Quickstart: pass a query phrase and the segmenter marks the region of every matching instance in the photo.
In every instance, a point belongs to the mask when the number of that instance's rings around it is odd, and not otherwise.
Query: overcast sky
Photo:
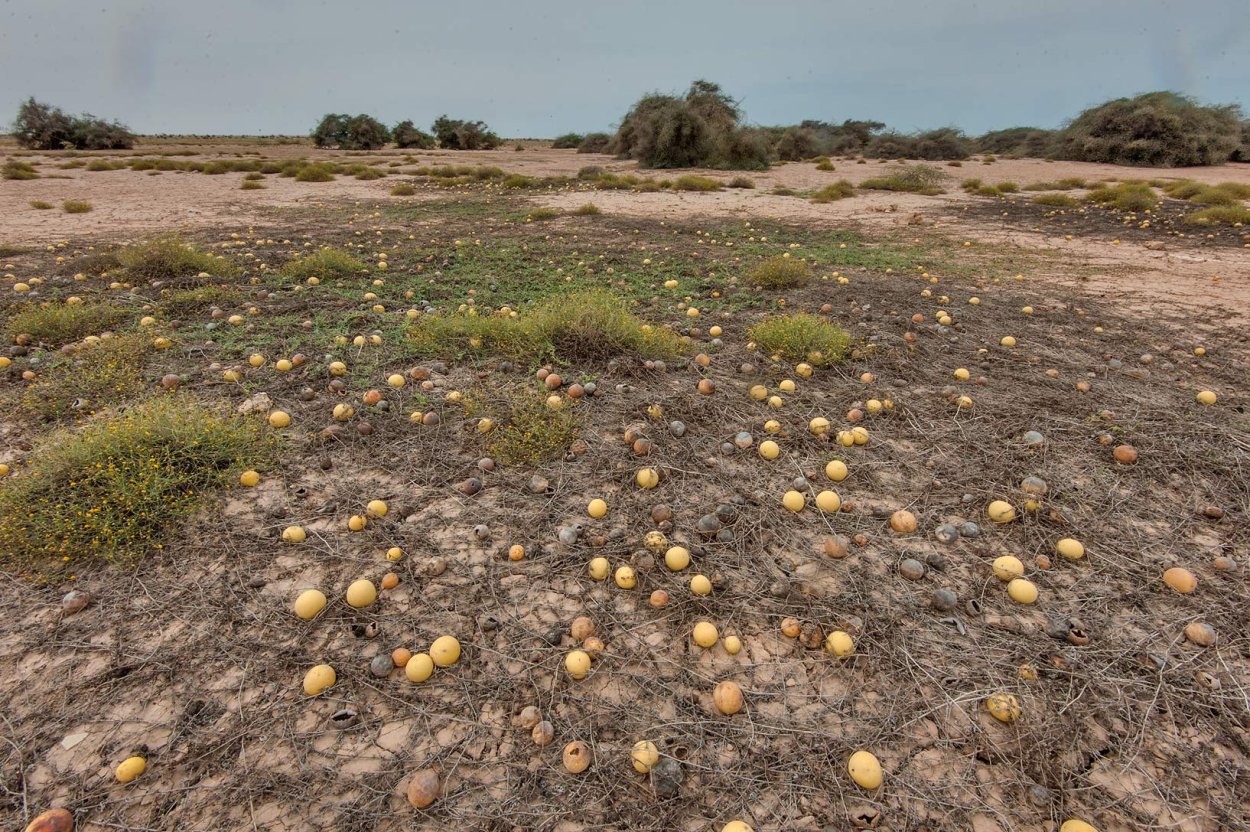
[[[141,133],[306,133],[324,112],[371,113],[389,124],[408,117],[425,126],[438,114],[484,120],[506,137],[549,137],[565,131],[608,130],[644,91],[681,91],[696,77],[716,81],[741,101],[749,120],[759,125],[872,117],[903,131],[953,125],[974,133],[1015,125],[1057,126],[1085,107],[1107,99],[1157,89],[1174,89],[1213,103],[1250,104],[1250,6],[1246,0],[620,0],[359,0],[353,3],[318,0],[128,0],[0,0],[0,125],[5,126],[29,94],[70,111],[117,118]]]

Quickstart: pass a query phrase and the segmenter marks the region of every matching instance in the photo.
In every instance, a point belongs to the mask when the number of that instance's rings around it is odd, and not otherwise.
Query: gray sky
[[[1250,103],[1250,11],[1245,0],[707,0],[473,0],[325,2],[321,0],[129,0],[0,0],[0,124],[5,127],[28,94],[72,112],[89,111],[147,133],[306,133],[324,112],[369,112],[389,124],[408,117],[425,127],[438,114],[485,120],[504,137],[548,137],[567,131],[608,130],[644,91],[681,91],[698,76],[717,82],[741,101],[749,120],[761,124],[793,123],[803,119],[874,118],[904,131],[954,125],[973,133],[1020,124],[1053,127],[1095,102],[1156,89],[1174,89],[1213,103]]]

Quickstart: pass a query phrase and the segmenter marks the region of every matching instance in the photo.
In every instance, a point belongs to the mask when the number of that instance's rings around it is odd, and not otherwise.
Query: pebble
[[[88,592],[79,590],[72,590],[63,596],[61,603],[62,613],[67,616],[72,615],[85,609],[92,602],[92,597]]]
[[[386,678],[393,670],[395,665],[390,655],[383,654],[374,657],[371,661],[369,668],[372,675],[379,678]]]
[[[951,524],[942,524],[936,528],[934,534],[938,541],[945,544],[949,544],[955,542],[959,536],[959,529],[955,526]]]
[[[899,571],[902,576],[910,580],[917,581],[923,579],[925,575],[926,569],[925,565],[919,561],[911,558],[905,558],[899,565]]]

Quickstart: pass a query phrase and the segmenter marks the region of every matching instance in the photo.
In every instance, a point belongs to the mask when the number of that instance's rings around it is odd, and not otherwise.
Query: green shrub
[[[259,171],[252,171],[246,173],[243,178],[246,181],[257,181],[265,179],[265,174]]]
[[[1250,208],[1238,206],[1214,206],[1186,215],[1184,219],[1187,223],[1200,226],[1227,225],[1232,226],[1250,226]]]
[[[673,186],[674,190],[704,192],[721,190],[722,187],[720,181],[710,177],[694,175],[681,175],[674,181]]]
[[[344,114],[326,114],[310,134],[316,147],[337,147],[344,150],[371,150],[381,148],[390,140],[391,132],[380,121],[366,114],[351,116]]]
[[[326,247],[289,261],[281,267],[281,273],[289,277],[302,282],[312,277],[322,280],[358,275],[363,271],[368,271],[368,265],[349,252],[339,249]]]
[[[891,167],[886,175],[870,178],[861,183],[860,187],[866,189],[918,193],[928,195],[935,195],[945,192],[941,186],[949,177],[941,170],[932,166],[931,165],[899,165]]]
[[[855,187],[848,181],[844,179],[825,186],[815,192],[810,199],[813,203],[824,204],[850,197],[855,196]]]
[[[39,175],[32,164],[13,159],[9,159],[0,169],[0,176],[7,180],[31,180],[39,178]]]
[[[92,558],[127,562],[160,547],[178,523],[190,514],[210,491],[230,483],[245,468],[255,467],[269,455],[261,421],[221,415],[184,396],[164,396],[120,413],[96,417],[82,431],[55,431],[37,445],[24,476],[9,480],[0,491],[0,550],[9,563],[61,562]]]
[[[393,196],[410,196],[415,195],[416,189],[413,185],[406,183],[401,183],[391,187],[390,194]]]
[[[247,301],[247,293],[233,287],[213,285],[204,285],[189,289],[173,291],[166,290],[162,292],[162,299],[159,306],[162,315],[168,318],[178,318],[202,313],[215,306],[221,307],[242,304]]]
[[[49,210],[55,207],[52,203],[40,200],[33,200],[28,203],[33,208],[39,210]]]
[[[436,119],[431,129],[441,148],[463,150],[493,149],[499,146],[501,139],[490,130],[484,122],[452,119],[444,115]]]
[[[585,135],[574,133],[567,133],[559,136],[554,139],[551,145],[552,149],[575,149],[579,147],[585,139]]]
[[[863,151],[868,157],[882,159],[918,159],[934,161],[959,160],[968,158],[972,149],[972,143],[962,132],[954,128],[941,128],[908,136],[896,133],[885,133],[874,136]]]
[[[574,216],[596,216],[601,214],[602,212],[600,208],[592,203],[587,203],[580,206],[571,212]]]
[[[1055,156],[1062,159],[1153,167],[1173,167],[1220,164],[1228,160],[1240,145],[1242,125],[1240,109],[1234,105],[1202,106],[1193,99],[1170,92],[1152,92],[1132,98],[1116,99],[1085,111],[1057,136]]]
[[[128,149],[134,145],[135,137],[128,128],[116,122],[108,122],[90,115],[68,116],[58,108],[38,102],[31,97],[21,105],[13,126],[13,134],[20,147],[42,150],[59,150],[67,146],[91,150]]]
[[[256,190],[265,189],[266,187],[262,182],[254,180],[246,180],[246,179],[241,182],[240,187],[241,190]]]
[[[1017,183],[1010,181],[1004,181],[996,185],[997,191],[1003,194],[1017,193],[1021,189]]]
[[[92,211],[93,207],[91,203],[83,201],[68,200],[62,203],[62,208],[65,213],[74,214],[86,213]]]
[[[1093,190],[1086,196],[1087,200],[1124,211],[1139,212],[1155,209],[1158,205],[1159,198],[1151,187],[1145,183],[1126,182],[1111,186],[1104,186]]]
[[[1054,207],[1077,207],[1080,203],[1074,198],[1065,194],[1051,193],[1039,194],[1030,201],[1035,204]]]
[[[37,305],[27,305],[9,319],[5,328],[12,337],[21,334],[29,335],[38,343],[53,347],[75,342],[89,335],[97,335],[116,326],[126,318],[126,313],[120,308],[103,303],[81,303],[48,302]]]
[[[140,281],[172,280],[194,277],[201,273],[217,276],[230,276],[236,273],[236,267],[229,262],[200,251],[176,235],[166,235],[153,238],[143,243],[124,247],[117,250],[116,259],[130,277]]]
[[[825,158],[816,163],[816,170],[823,171],[834,171],[835,167],[829,159]]]
[[[490,435],[488,450],[491,457],[510,465],[532,465],[560,458],[580,436],[582,425],[577,416],[568,409],[555,410],[548,407],[541,396],[526,390],[507,391],[500,401],[487,403],[483,412],[490,414],[496,425]]]
[[[799,287],[805,285],[810,273],[808,265],[804,260],[782,256],[778,256],[762,262],[755,266],[743,279],[747,285],[761,287],[765,289],[778,289]]]
[[[544,221],[557,218],[561,215],[559,211],[553,208],[541,207],[533,210],[527,216],[527,220],[532,221]]]
[[[974,141],[976,150],[983,153],[989,153],[1011,158],[1029,157],[1041,158],[1051,154],[1055,139],[1055,131],[1032,127],[1015,127],[988,132]]]
[[[767,355],[776,355],[788,361],[805,361],[818,366],[841,360],[849,349],[850,338],[845,331],[823,319],[806,313],[770,317],[748,329],[748,336]]]
[[[577,153],[607,153],[612,142],[612,138],[608,133],[596,132],[587,134],[577,148]]]
[[[974,193],[980,190],[984,185],[983,181],[978,178],[966,178],[960,182],[960,188],[970,193]]]
[[[740,126],[742,115],[736,103],[715,84],[700,80],[693,83],[684,98],[657,94],[645,95],[625,115],[610,146],[620,157],[637,159],[642,168],[659,168],[707,167],[741,169],[764,169],[768,167],[771,151],[766,135]]]
[[[753,189],[756,187],[754,181],[747,177],[741,176],[736,176],[731,179],[728,184],[728,188],[739,189]]]
[[[125,402],[140,393],[144,386],[142,371],[144,359],[151,349],[151,341],[141,336],[130,335],[107,338],[83,346],[70,358],[65,358],[42,373],[24,390],[21,401],[22,411],[45,422],[73,416],[81,418]]]
[[[986,184],[981,186],[971,193],[974,195],[984,197],[995,197],[1000,196],[1000,192],[998,188],[993,185]]]
[[[332,167],[326,164],[318,163],[303,164],[294,175],[295,180],[299,182],[327,182],[335,179]]]
[[[518,174],[512,174],[503,179],[501,185],[506,188],[515,189],[519,189],[528,187],[532,184],[532,180],[528,177]]]
[[[392,140],[398,148],[411,149],[432,149],[435,143],[433,136],[415,127],[411,120],[406,120],[397,124],[393,129],[391,134]]]

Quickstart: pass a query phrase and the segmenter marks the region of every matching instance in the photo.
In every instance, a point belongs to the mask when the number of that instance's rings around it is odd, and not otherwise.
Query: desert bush
[[[246,179],[241,182],[240,187],[241,190],[256,190],[265,189],[266,187],[262,182],[254,180],[248,180]]]
[[[760,262],[744,276],[743,280],[748,285],[771,289],[797,288],[805,285],[810,275],[808,264],[802,259],[779,256]]]
[[[559,211],[553,208],[544,207],[540,207],[531,211],[527,216],[527,220],[532,221],[544,221],[557,218],[561,215]]]
[[[62,208],[65,213],[74,214],[86,213],[93,210],[93,206],[90,202],[75,200],[67,200],[62,203]]]
[[[1250,199],[1250,185],[1231,182],[1226,182],[1215,185],[1208,185],[1190,180],[1179,180],[1160,184],[1164,193],[1173,198],[1209,205],[1237,205],[1243,200]]]
[[[416,188],[412,185],[408,183],[401,183],[394,186],[390,189],[390,194],[393,196],[413,196],[416,192]]]
[[[128,128],[117,122],[109,122],[90,115],[84,115],[72,118],[70,144],[77,149],[96,150],[130,149],[134,145],[135,137]]]
[[[940,128],[935,130],[909,135],[894,133],[885,133],[874,136],[864,149],[864,154],[872,158],[887,159],[959,160],[968,158],[972,149],[972,143],[963,133],[954,128]]]
[[[152,349],[150,340],[141,336],[129,335],[103,339],[84,345],[71,356],[61,357],[22,392],[21,405],[22,412],[42,421],[52,421],[72,416],[81,418],[125,402],[140,393],[144,386],[142,371],[145,357]]]
[[[600,166],[591,165],[593,166],[584,166],[578,170],[576,177],[580,180],[593,180],[597,179],[604,173],[604,169]]]
[[[32,164],[13,159],[9,159],[0,169],[0,176],[7,180],[31,180],[39,178],[39,175]]]
[[[824,204],[854,196],[856,188],[848,181],[844,179],[825,186],[815,192],[810,199],[813,203]]]
[[[301,165],[294,175],[295,180],[299,182],[327,182],[335,179],[333,168],[330,165],[321,163],[309,163]]]
[[[48,302],[37,305],[27,305],[9,319],[6,325],[7,332],[12,336],[27,335],[37,343],[52,347],[57,347],[80,340],[89,335],[97,335],[116,326],[126,318],[126,313],[120,308],[104,303],[80,303]]]
[[[502,402],[488,402],[483,412],[491,414],[496,426],[491,432],[488,451],[492,458],[511,465],[532,465],[560,458],[580,435],[583,426],[576,415],[567,409],[554,410],[548,407],[542,397],[525,390],[512,390],[505,394]]]
[[[600,208],[592,203],[586,203],[573,210],[571,213],[576,216],[596,216],[601,214],[602,212]]]
[[[280,270],[282,274],[299,281],[304,281],[314,277],[320,280],[356,275],[368,270],[368,265],[350,253],[341,249],[326,247],[315,252],[291,260],[284,264]]]
[[[168,318],[180,318],[204,312],[215,306],[222,307],[246,303],[248,298],[244,291],[233,287],[216,285],[205,285],[183,290],[163,290],[159,307],[162,315]]]
[[[433,149],[435,142],[433,136],[417,128],[411,120],[400,121],[392,130],[391,135],[392,140],[398,148],[411,149]]]
[[[770,317],[749,328],[748,337],[767,355],[777,355],[789,361],[806,361],[819,367],[843,359],[849,348],[850,339],[848,334],[839,327],[819,317],[805,313]]]
[[[704,192],[721,190],[722,186],[719,180],[710,177],[694,175],[682,175],[675,179],[672,186],[674,190],[685,191],[693,191]]]
[[[551,146],[554,149],[575,149],[579,147],[585,139],[584,135],[576,133],[567,133],[559,136],[554,139]]]
[[[1170,167],[1220,164],[1228,160],[1241,144],[1241,110],[1235,105],[1203,106],[1193,99],[1170,92],[1152,92],[1132,98],[1117,99],[1084,111],[1056,136],[1055,157],[1064,159],[1152,167]]]
[[[165,235],[152,238],[144,243],[123,247],[116,251],[117,261],[131,278],[144,281],[167,280],[194,277],[201,273],[217,276],[231,276],[238,270],[232,263],[198,250],[192,245],[176,235]]]
[[[108,122],[90,115],[69,116],[58,108],[38,102],[32,97],[21,104],[12,128],[15,139],[22,148],[44,150],[59,150],[65,147],[94,150],[117,149],[128,149],[133,146],[135,138],[129,129],[116,122]]]
[[[684,98],[669,95],[651,94],[643,97],[625,115],[611,145],[611,150],[621,157],[637,159],[643,168],[709,167],[739,169],[763,169],[768,166],[771,150],[766,134],[761,131],[747,129],[741,126],[741,112],[734,101],[715,84],[700,80],[693,83]]]
[[[821,171],[833,171],[837,169],[828,158],[823,158],[816,163],[815,168]]]
[[[859,153],[885,125],[881,122],[857,120],[846,120],[840,125],[811,120],[794,126],[782,128],[772,128],[770,132],[774,139],[774,153],[778,158],[788,161],[801,161],[815,157]]]
[[[577,153],[607,153],[612,142],[612,136],[606,133],[597,132],[587,134],[577,147]]]
[[[1018,193],[1020,189],[1019,185],[1015,182],[1011,181],[1005,181],[999,183],[995,186],[998,192],[1004,194]]]
[[[1030,201],[1035,204],[1054,207],[1076,207],[1080,205],[1079,201],[1072,197],[1065,194],[1053,193],[1039,194]]]
[[[747,177],[743,176],[735,176],[728,182],[727,187],[734,189],[753,189],[756,187],[754,181]]]
[[[258,171],[252,171],[245,174],[243,178],[246,181],[257,181],[265,179],[265,174]]]
[[[1104,186],[1093,190],[1086,195],[1086,200],[1125,211],[1136,212],[1151,210],[1157,207],[1159,199],[1156,193],[1148,184],[1135,182],[1125,182],[1112,186]]]
[[[1186,215],[1184,219],[1187,223],[1200,226],[1227,225],[1232,226],[1250,226],[1250,209],[1240,206],[1214,206]]]
[[[371,150],[383,147],[391,136],[391,132],[378,120],[366,114],[351,116],[344,114],[326,114],[310,134],[316,147],[335,147],[345,150]]]
[[[243,469],[258,466],[270,453],[261,422],[212,412],[187,396],[163,396],[118,414],[97,416],[80,431],[54,431],[35,447],[26,476],[9,480],[0,491],[0,550],[10,562],[26,563],[97,558],[112,561],[130,561],[162,545],[167,533],[191,512],[212,489],[226,485]]]
[[[1013,158],[1025,157],[1044,158],[1052,153],[1055,137],[1055,131],[1032,127],[1015,127],[988,132],[974,140],[975,150],[982,153],[990,153]]]
[[[949,178],[947,174],[939,169],[929,165],[894,165],[885,175],[870,178],[861,183],[860,187],[866,189],[908,192],[932,195],[943,193],[942,184]]]
[[[497,135],[490,131],[487,125],[480,121],[467,121],[449,118],[444,115],[436,119],[432,126],[432,131],[440,147],[448,149],[466,150],[493,149],[499,146],[501,140]]]
[[[32,200],[29,202],[29,206],[37,210],[49,210],[55,207],[53,204],[42,200]]]

